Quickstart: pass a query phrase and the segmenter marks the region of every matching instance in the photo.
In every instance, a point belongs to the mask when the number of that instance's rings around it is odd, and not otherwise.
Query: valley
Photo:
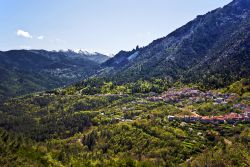
[[[48,51],[44,50],[11,50],[0,53],[0,166],[7,167],[19,166],[24,167],[139,167],[176,167],[250,167],[250,0],[234,0],[227,5],[199,16],[193,20],[164,37],[155,40],[148,45],[143,47],[138,46],[129,51],[121,51],[112,57],[96,52],[92,53],[81,50]],[[29,40],[34,39],[28,32],[21,31],[21,35]],[[40,40],[45,37],[39,36]]]
[[[53,88],[63,87],[84,79],[94,74],[99,67],[102,62],[107,60],[108,57],[99,53],[78,52],[78,53],[71,50],[65,51],[56,51],[34,50],[13,50],[5,52],[0,52],[0,77],[1,81],[0,86],[0,101],[10,97],[18,96],[28,94],[34,92],[50,90],[55,89]]]

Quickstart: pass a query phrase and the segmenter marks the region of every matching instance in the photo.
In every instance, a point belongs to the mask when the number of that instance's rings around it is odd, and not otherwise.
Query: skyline
[[[198,15],[202,15],[214,9],[228,4],[232,0],[220,0],[213,2],[206,1],[190,0],[188,3],[183,0],[169,1],[171,0],[158,0],[158,4],[151,0],[146,2],[140,0],[135,1],[130,0],[119,2],[112,0],[108,0],[104,2],[82,0],[67,1],[69,0],[56,0],[52,1],[46,0],[39,0],[35,2],[31,2],[27,0],[20,1],[16,0],[0,0],[0,19],[3,23],[0,26],[0,50],[25,49],[38,49],[53,50],[80,49],[92,52],[98,52],[106,54],[115,54],[121,50],[130,50],[134,48],[138,45],[141,47],[149,44],[154,40],[165,36],[193,19]]]

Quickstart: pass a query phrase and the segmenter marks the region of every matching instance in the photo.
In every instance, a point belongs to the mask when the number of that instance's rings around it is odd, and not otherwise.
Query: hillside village
[[[147,98],[148,100],[153,101],[163,101],[166,103],[175,103],[180,105],[178,106],[183,106],[184,104],[189,105],[196,103],[209,102],[213,102],[213,105],[225,105],[229,103],[234,103],[234,101],[237,97],[237,94],[231,93],[221,94],[223,93],[218,93],[211,91],[203,92],[197,89],[193,88],[184,88],[180,89],[172,88],[158,96],[152,96]],[[250,122],[250,106],[249,106],[242,104],[234,104],[233,107],[235,110],[237,109],[241,111],[241,113],[231,112],[227,114],[223,115],[213,116],[202,116],[193,111],[191,115],[181,115],[175,116],[169,115],[167,120],[172,121],[177,120],[187,122],[194,122],[198,121],[202,123],[234,123],[240,121],[246,122]]]

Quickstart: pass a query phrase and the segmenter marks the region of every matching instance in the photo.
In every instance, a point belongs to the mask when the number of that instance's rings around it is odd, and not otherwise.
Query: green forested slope
[[[240,122],[233,124],[203,124],[198,122],[192,123],[184,123],[180,121],[168,121],[168,115],[177,115],[190,114],[194,111],[208,115],[213,115],[213,111],[201,109],[209,104],[220,115],[232,112],[233,107],[238,104],[249,105],[250,98],[249,89],[249,80],[244,79],[224,89],[214,90],[215,96],[219,91],[224,94],[229,93],[238,92],[238,86],[242,88],[238,95],[233,95],[236,99],[226,104],[215,105],[210,101],[203,101],[190,103],[184,94],[180,94],[180,101],[167,102],[159,101],[152,101],[147,98],[157,95],[171,87],[182,90],[186,86],[181,84],[169,85],[164,85],[162,79],[156,81],[137,81],[139,82],[123,85],[116,85],[112,83],[99,83],[95,82],[97,87],[93,89],[98,92],[94,95],[88,95],[85,89],[87,87],[79,85],[44,93],[33,94],[25,97],[12,99],[7,101],[0,106],[0,126],[10,132],[14,132],[25,137],[24,141],[36,141],[18,149],[18,151],[11,154],[2,154],[2,160],[12,159],[12,155],[16,157],[12,162],[18,164],[28,164],[45,166],[49,164],[53,166],[163,166],[176,166],[180,165],[187,166],[204,166],[208,165],[215,166],[249,166],[249,123],[244,122]],[[154,87],[158,87],[160,93],[149,93]],[[7,144],[5,141],[1,146],[4,151]],[[10,143],[17,139],[7,139]],[[241,108],[234,111],[240,112]],[[196,85],[189,85],[194,88]],[[12,148],[9,145],[11,153]]]

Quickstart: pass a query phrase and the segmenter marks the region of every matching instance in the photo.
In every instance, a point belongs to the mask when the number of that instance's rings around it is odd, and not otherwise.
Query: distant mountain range
[[[91,76],[120,83],[132,82],[141,79],[164,78],[174,82],[179,81],[186,83],[196,83],[215,88],[222,87],[242,78],[248,78],[250,75],[250,0],[235,0],[229,4],[212,11],[202,16],[199,16],[185,25],[166,36],[156,40],[147,46],[141,48],[137,47],[131,51],[121,51],[112,58],[99,53],[91,53],[80,50],[75,51],[71,50],[63,51],[27,50],[15,50],[4,52],[0,52],[0,96],[4,97],[20,95],[32,92],[51,89],[71,84],[87,78]]]
[[[12,51],[0,52],[0,77],[1,81],[0,86],[0,97],[6,97],[20,95],[29,93],[37,91],[42,91],[55,88],[60,87],[82,80],[87,77],[92,75],[95,71],[95,70],[99,68],[99,64],[107,60],[109,57],[99,53],[92,53],[80,51],[81,52],[75,52],[71,50],[65,51],[56,51],[34,50],[10,50]]]
[[[250,77],[250,0],[235,0],[223,8],[219,8],[195,19],[165,37],[156,40],[147,46],[142,48],[138,48],[131,51],[122,51],[103,64],[104,69],[100,70],[100,75],[105,76],[111,79],[120,82],[134,81],[140,79],[148,79],[154,77],[163,77],[175,81],[180,80],[188,83],[193,82],[210,85],[221,86],[228,84],[243,77]]]

